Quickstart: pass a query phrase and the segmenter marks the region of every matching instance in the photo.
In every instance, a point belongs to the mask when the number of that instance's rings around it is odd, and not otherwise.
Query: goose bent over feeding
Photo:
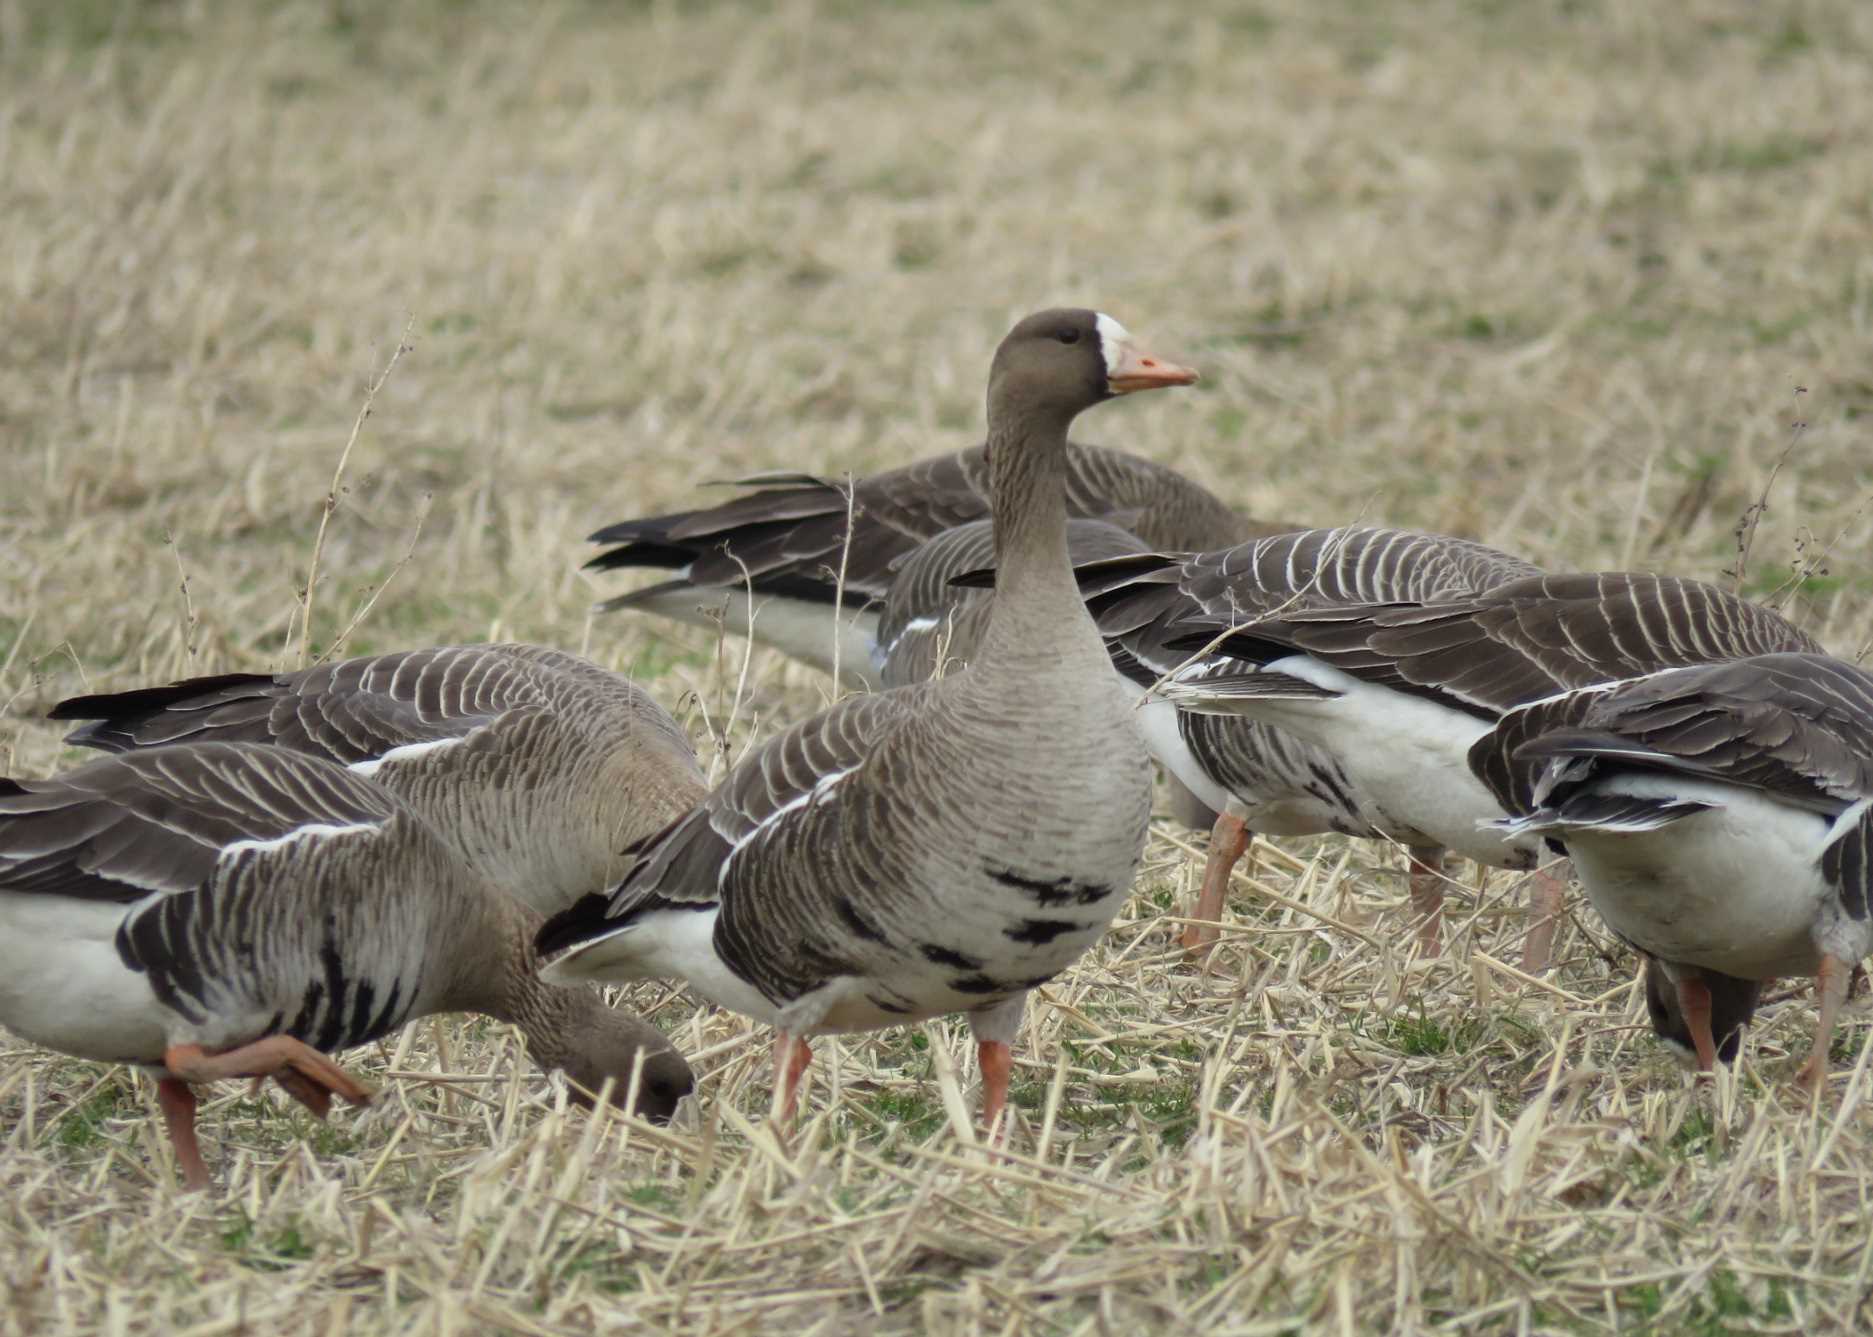
[[[1083,594],[1119,668],[1141,693],[1185,665],[1191,651],[1179,647],[1189,636],[1295,609],[1401,600],[1426,601],[1463,597],[1539,572],[1521,559],[1469,540],[1393,529],[1357,526],[1293,531],[1210,553],[1122,557],[1077,568]],[[1140,713],[1155,759],[1217,814],[1197,904],[1183,938],[1186,947],[1204,951],[1216,938],[1231,869],[1247,848],[1250,830],[1274,835],[1343,834],[1371,837],[1384,833],[1331,752],[1257,719],[1194,713],[1153,698]],[[1434,844],[1411,846],[1410,897],[1425,952],[1438,951],[1442,896],[1442,850]],[[1538,920],[1529,935],[1526,958],[1533,969],[1545,965],[1545,938],[1560,907],[1560,883],[1550,880],[1537,885]],[[1232,671],[1227,660],[1210,670],[1196,665],[1181,675],[1180,684],[1200,683],[1208,673]]]
[[[432,648],[362,657],[285,674],[218,674],[155,688],[73,698],[54,706],[50,719],[94,721],[68,735],[68,743],[119,752],[196,741],[268,743],[340,763],[390,789],[492,881],[547,915],[617,881],[629,863],[621,852],[692,808],[708,790],[684,731],[648,693],[627,679],[578,656],[534,644],[489,644]]]
[[[1526,811],[1502,824],[1507,830],[1559,839],[1571,854],[1590,901],[1612,930],[1647,956],[1647,993],[1656,1028],[1668,1040],[1688,1039],[1702,1070],[1730,1056],[1767,980],[1793,974],[1816,978],[1820,1015],[1814,1045],[1798,1079],[1815,1089],[1825,1082],[1831,1033],[1854,966],[1873,949],[1873,675],[1820,654],[1776,654],[1706,667],[1679,669],[1570,695],[1569,723],[1537,730],[1513,749],[1513,760],[1538,771]]]
[[[0,780],[0,1023],[35,1043],[88,1059],[136,1064],[152,1072],[180,1169],[192,1188],[208,1182],[194,1132],[194,1082],[273,1075],[288,1093],[322,1118],[334,1096],[363,1104],[368,1092],[324,1054],[377,1039],[416,1017],[447,1011],[478,1011],[519,1026],[537,1062],[558,1067],[595,1092],[611,1077],[621,1104],[639,1072],[638,1109],[665,1119],[692,1084],[689,1068],[653,1027],[605,1007],[597,992],[557,990],[540,982],[532,943],[541,918],[494,888],[389,792],[331,762],[264,745],[200,743],[106,757],[51,780]]]
[[[988,382],[990,492],[999,583],[981,649],[965,669],[935,680],[848,699],[753,750],[699,808],[644,845],[637,864],[610,897],[595,896],[550,921],[540,940],[547,978],[567,980],[683,975],[705,998],[778,1027],[776,1094],[789,1111],[810,1055],[805,1038],[965,1011],[978,1041],[986,1117],[992,1124],[1006,1100],[1012,1039],[1027,992],[1062,971],[1097,939],[1122,905],[1142,854],[1151,800],[1150,768],[1135,717],[1074,585],[1066,543],[1067,426],[1080,411],[1117,394],[1191,383],[1197,374],[1146,355],[1109,316],[1061,309],[1026,317],[997,347]]]
[[[902,563],[916,548],[952,528],[989,519],[992,484],[988,446],[922,460],[846,484],[802,474],[770,474],[742,480],[736,485],[757,489],[712,507],[621,522],[595,532],[589,541],[618,545],[588,561],[587,570],[659,570],[674,573],[658,584],[604,601],[602,609],[640,609],[692,625],[741,633],[750,628],[749,592],[753,592],[753,638],[830,674],[839,638],[838,669],[854,688],[882,687],[878,654],[880,610]],[[1132,533],[1150,548],[1192,550],[1219,547],[1283,528],[1246,519],[1201,486],[1166,467],[1118,450],[1068,443],[1061,482],[1069,516],[1104,520]]]
[[[1509,812],[1471,765],[1471,751],[1509,711],[1561,693],[1667,669],[1785,651],[1819,652],[1818,645],[1776,613],[1697,580],[1614,572],[1528,576],[1472,597],[1431,603],[1348,604],[1296,609],[1243,627],[1223,616],[1179,639],[1186,651],[1215,643],[1214,656],[1162,687],[1166,698],[1191,711],[1247,715],[1291,732],[1330,754],[1374,827],[1409,845],[1438,845],[1490,866],[1532,869],[1545,849],[1539,836],[1494,825]],[[1257,666],[1246,671],[1215,660],[1231,658]]]

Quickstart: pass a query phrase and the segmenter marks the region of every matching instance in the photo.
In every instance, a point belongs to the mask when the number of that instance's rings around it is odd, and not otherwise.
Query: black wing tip
[[[553,914],[541,926],[535,936],[535,951],[543,964],[568,950],[617,926],[617,922],[608,917],[611,896],[603,892],[592,892],[584,895],[572,905]]]
[[[239,687],[276,685],[278,678],[273,674],[234,672],[177,680],[165,685],[133,689],[120,692],[80,695],[56,703],[47,714],[48,720],[109,720],[131,715],[154,713],[207,693]]]
[[[109,752],[118,753],[130,750],[134,745],[127,737],[115,732],[116,720],[101,719],[85,725],[65,735],[62,741],[68,746],[88,748]]]
[[[0,776],[0,797],[14,797],[23,795],[29,792],[23,783],[8,777]]]
[[[659,537],[643,537],[633,534],[601,530],[588,540],[595,543],[619,543],[623,545],[598,554],[582,564],[584,570],[644,569],[677,570],[689,565],[700,554],[697,548],[664,541]]]
[[[1291,647],[1259,635],[1251,630],[1237,630],[1224,633],[1222,628],[1184,633],[1168,639],[1165,643],[1166,650],[1185,652],[1207,651],[1211,654],[1261,664],[1285,657],[1294,652]]]
[[[959,589],[993,589],[996,585],[996,568],[991,566],[974,569],[960,573],[950,578],[947,583],[949,587]]]

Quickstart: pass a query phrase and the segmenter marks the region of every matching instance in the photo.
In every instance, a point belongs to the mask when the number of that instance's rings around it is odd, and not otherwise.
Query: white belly
[[[1173,775],[1208,807],[1219,813],[1225,810],[1232,795],[1204,771],[1182,737],[1178,724],[1176,707],[1167,701],[1154,700],[1135,711],[1147,750],[1155,761]],[[1127,680],[1128,694],[1134,702],[1143,697],[1143,689]]]
[[[1527,835],[1508,836],[1483,824],[1501,820],[1503,810],[1467,766],[1468,748],[1491,729],[1492,723],[1390,688],[1373,685],[1303,655],[1270,663],[1269,669],[1340,692],[1331,700],[1277,698],[1243,701],[1243,713],[1251,714],[1333,754],[1373,822],[1383,833],[1408,844],[1441,845],[1464,857],[1497,867],[1532,867],[1540,853],[1540,841]]]
[[[1621,776],[1605,785],[1609,792],[1707,801],[1722,805],[1647,833],[1609,833],[1587,828],[1568,832],[1569,851],[1590,900],[1609,926],[1641,949],[1669,961],[1693,964],[1749,980],[1813,974],[1818,964],[1818,935],[1836,914],[1837,898],[1823,880],[1819,860],[1831,824],[1826,818],[1736,787],[1648,776]]]
[[[0,895],[0,1023],[35,1044],[87,1059],[147,1063],[159,1061],[168,1041],[168,1026],[181,1021],[157,1000],[147,975],[127,968],[114,946],[115,934],[129,906],[50,895]]]

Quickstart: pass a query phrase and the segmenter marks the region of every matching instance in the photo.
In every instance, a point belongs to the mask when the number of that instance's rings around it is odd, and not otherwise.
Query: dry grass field
[[[499,637],[559,643],[635,673],[686,719],[713,765],[829,698],[820,676],[739,643],[589,610],[585,533],[622,516],[695,503],[702,481],[775,467],[866,471],[979,440],[986,359],[1013,317],[1048,303],[1097,304],[1206,377],[1198,389],[1098,409],[1078,434],[1179,466],[1254,513],[1320,523],[1364,518],[1465,533],[1557,566],[1637,565],[1732,581],[1745,510],[1769,498],[1740,580],[1852,658],[1873,638],[1873,15],[1863,1],[1271,1],[1199,7],[798,0],[524,5],[0,0],[0,774],[40,775],[80,760],[41,717],[61,695],[347,652]],[[797,1128],[767,1124],[766,1035],[669,987],[635,995],[703,1074],[696,1107],[668,1131],[569,1109],[503,1026],[449,1020],[348,1058],[382,1099],[318,1125],[275,1093],[219,1088],[201,1119],[215,1191],[181,1195],[147,1081],[0,1038],[0,1330],[11,1333],[1140,1332],[1817,1332],[1873,1329],[1873,1109],[1866,1002],[1851,1003],[1818,1112],[1786,1086],[1813,1019],[1805,986],[1777,991],[1738,1071],[1696,1087],[1649,1037],[1629,956],[1581,905],[1541,980],[1513,970],[1522,923],[1516,879],[1467,870],[1453,949],[1435,961],[1407,956],[1401,858],[1336,839],[1262,846],[1207,973],[1184,962],[1165,916],[1195,885],[1197,844],[1166,824],[1129,908],[1101,948],[1038,1000],[1016,1054],[1016,1125],[1004,1154],[978,1144],[971,1048],[955,1023],[824,1044]],[[402,345],[350,453],[307,596],[326,494],[367,394]]]

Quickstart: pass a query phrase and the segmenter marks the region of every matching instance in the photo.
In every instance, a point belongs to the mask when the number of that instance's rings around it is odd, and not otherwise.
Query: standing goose
[[[683,976],[705,998],[778,1027],[776,1086],[782,1111],[791,1111],[810,1053],[805,1038],[965,1011],[978,1041],[986,1119],[992,1124],[1007,1098],[1011,1042],[1026,992],[1058,974],[1094,942],[1121,906],[1141,856],[1150,806],[1150,768],[1133,712],[1077,593],[1066,551],[1067,426],[1080,411],[1115,395],[1194,382],[1197,373],[1145,355],[1116,321],[1089,310],[1049,310],[1021,320],[997,348],[988,383],[990,493],[1000,582],[979,652],[966,668],[936,680],[847,699],[752,751],[702,805],[640,848],[638,863],[609,896],[593,896],[548,922],[539,943],[549,980]]]
[[[621,852],[693,807],[708,790],[682,728],[639,686],[580,657],[538,645],[494,644],[434,648],[365,657],[286,674],[232,674],[186,680],[170,686],[69,699],[54,707],[51,719],[95,721],[69,735],[67,742],[118,752],[197,741],[267,743],[338,762],[390,789],[488,878],[546,915],[618,880],[629,863]]]
[[[1215,552],[1178,556],[1152,555],[1085,564],[1076,571],[1089,608],[1122,672],[1142,691],[1183,666],[1191,651],[1178,647],[1194,633],[1207,640],[1216,629],[1295,609],[1396,600],[1429,601],[1467,596],[1539,571],[1530,563],[1469,540],[1383,528],[1347,527],[1294,531]],[[1147,740],[1160,764],[1216,813],[1201,891],[1183,940],[1187,949],[1204,950],[1215,940],[1231,869],[1247,848],[1249,831],[1281,835],[1337,833],[1373,837],[1384,833],[1331,752],[1256,719],[1192,713],[1155,699],[1141,710]],[[1427,954],[1438,951],[1442,893],[1442,848],[1431,842],[1411,846],[1411,902],[1420,922],[1420,941]],[[1542,918],[1528,937],[1527,960],[1534,970],[1546,964],[1545,934],[1560,905],[1560,884],[1550,880],[1537,889]],[[1226,660],[1214,668],[1194,667],[1179,680],[1186,686],[1229,667]]]
[[[1873,675],[1820,654],[1782,653],[1705,667],[1680,669],[1571,695],[1564,710],[1541,712],[1545,725],[1513,748],[1512,762],[1536,768],[1526,811],[1502,824],[1506,830],[1563,841],[1594,907],[1614,932],[1647,956],[1647,996],[1655,1027],[1665,1039],[1689,1043],[1702,1070],[1735,1054],[1738,1029],[1750,1020],[1764,981],[1789,974],[1815,977],[1820,1016],[1813,1048],[1797,1080],[1817,1091],[1826,1079],[1830,1037],[1853,968],[1873,947]]]
[[[1256,665],[1251,671],[1206,660],[1163,687],[1166,698],[1191,711],[1249,716],[1290,732],[1331,755],[1351,793],[1376,829],[1410,846],[1439,845],[1481,863],[1515,869],[1533,868],[1544,848],[1538,836],[1493,825],[1510,811],[1471,767],[1471,752],[1510,710],[1568,691],[1664,670],[1782,651],[1819,652],[1817,644],[1778,615],[1699,581],[1627,573],[1524,576],[1469,598],[1427,603],[1372,603],[1299,608],[1232,630],[1242,619],[1220,616],[1172,641],[1187,650],[1217,642],[1215,655]]]
[[[225,1078],[269,1076],[320,1118],[335,1096],[363,1104],[369,1094],[324,1053],[369,1042],[417,1017],[444,1011],[479,1011],[520,1027],[535,1058],[594,1090],[613,1077],[621,1104],[641,1064],[640,1111],[664,1119],[693,1084],[688,1067],[653,1027],[606,1007],[597,992],[556,990],[539,981],[532,942],[541,918],[494,888],[387,791],[333,763],[272,747],[204,742],[107,758],[48,780],[0,780],[0,1023],[37,1044],[89,1059],[140,1065],[153,1073],[178,1163],[190,1188],[208,1182],[194,1131],[193,1084]]]
[[[603,609],[638,609],[708,629],[747,630],[753,591],[753,637],[830,674],[837,637],[839,672],[856,688],[884,686],[878,667],[879,617],[900,565],[919,545],[955,527],[989,519],[992,481],[988,446],[930,458],[852,482],[850,486],[801,474],[769,474],[739,481],[756,489],[714,507],[617,523],[592,534],[591,542],[618,545],[587,562],[588,570],[668,570],[670,579],[602,603]],[[1136,535],[1147,547],[1188,550],[1218,547],[1278,529],[1244,518],[1199,485],[1172,470],[1124,452],[1069,443],[1062,468],[1062,487],[1069,516],[1107,520]]]

